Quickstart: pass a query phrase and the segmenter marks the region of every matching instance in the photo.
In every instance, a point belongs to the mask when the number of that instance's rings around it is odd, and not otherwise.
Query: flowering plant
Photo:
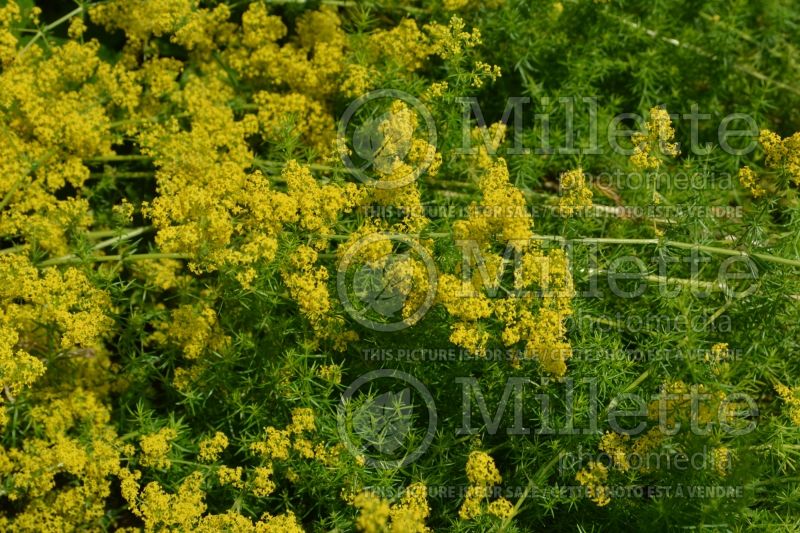
[[[800,438],[800,200],[800,92],[795,56],[800,13],[790,2],[434,0],[396,1],[4,0],[0,13],[0,529],[10,531],[412,531],[639,530],[657,523],[674,528],[797,529]]]

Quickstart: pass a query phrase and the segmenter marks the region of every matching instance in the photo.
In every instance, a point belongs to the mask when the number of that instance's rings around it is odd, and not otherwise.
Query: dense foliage
[[[800,144],[800,10],[792,0],[569,0],[426,0],[400,1],[0,0],[0,473],[0,529],[7,531],[145,530],[210,531],[635,531],[648,529],[800,530]]]

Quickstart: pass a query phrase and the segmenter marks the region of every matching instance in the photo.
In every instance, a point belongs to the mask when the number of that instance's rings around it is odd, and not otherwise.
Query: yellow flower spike
[[[575,211],[587,208],[592,206],[592,192],[586,184],[586,179],[582,169],[579,168],[575,170],[563,173],[560,178],[561,196],[559,200],[559,209],[562,215],[568,216],[572,215]]]
[[[729,448],[722,446],[713,449],[712,454],[712,461],[715,472],[721,477],[725,477],[730,473],[732,458],[732,452]]]
[[[669,114],[665,109],[654,107],[649,111],[649,118],[645,126],[645,131],[636,133],[631,137],[634,147],[634,152],[630,159],[633,165],[641,169],[658,169],[662,163],[659,153],[667,156],[676,157],[679,153],[678,145],[672,142],[675,134]]]
[[[466,466],[466,475],[469,483],[464,500],[459,510],[459,517],[463,520],[470,520],[487,512],[500,518],[507,518],[511,514],[513,507],[505,498],[499,498],[484,506],[484,501],[489,497],[492,488],[502,483],[502,478],[491,456],[481,451],[472,451],[468,458]]]

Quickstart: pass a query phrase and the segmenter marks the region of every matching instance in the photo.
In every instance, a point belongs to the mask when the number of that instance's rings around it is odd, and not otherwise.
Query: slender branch
[[[139,154],[125,155],[114,155],[93,157],[83,161],[91,164],[96,163],[130,162],[133,161],[151,161],[153,158],[149,156]]]
[[[98,243],[91,249],[98,250],[111,246],[138,236],[153,230],[152,226],[142,227],[136,228],[125,233],[105,240]]]
[[[585,238],[569,239],[558,236],[535,235],[533,238],[538,240],[566,242],[571,243],[602,244],[661,245],[668,247],[700,251],[711,254],[738,257],[756,258],[764,261],[787,266],[800,267],[800,259],[791,259],[764,253],[754,252],[748,252],[726,248],[695,244],[669,240],[647,239],[605,238]]]
[[[562,451],[554,456],[536,472],[533,477],[529,479],[529,482],[520,496],[509,514],[500,525],[499,531],[506,531],[514,517],[519,513],[523,505],[529,496],[532,490],[546,478],[566,453],[566,451]]]
[[[667,240],[661,240],[653,238],[642,238],[638,239],[628,238],[567,238],[555,235],[542,235],[534,234],[531,239],[543,241],[551,241],[565,243],[600,244],[643,245],[653,245],[700,251],[711,254],[735,257],[757,258],[764,261],[787,266],[800,267],[800,259],[791,259],[759,252],[748,252],[726,248]],[[418,234],[408,234],[409,237],[441,238],[451,236],[451,233],[433,232],[422,235]],[[330,240],[347,240],[349,235],[330,235]]]
[[[72,256],[65,256],[51,259],[40,262],[37,266],[44,267],[67,264],[93,263],[106,262],[123,262],[149,260],[168,259],[189,259],[192,257],[187,254],[175,253],[143,253],[141,254],[132,254],[128,255],[120,254],[116,255],[98,256],[83,258]]]
[[[145,226],[130,230],[126,233],[120,234],[95,244],[92,248],[93,251],[97,251],[133,238],[152,230],[152,226]],[[85,260],[74,254],[70,254],[49,259],[39,263],[39,266],[48,266],[60,264],[75,263],[80,263]],[[99,256],[91,260],[101,262],[106,260],[105,257],[122,257],[120,256]],[[141,256],[146,254],[138,254]]]
[[[116,178],[121,179],[144,179],[153,178],[155,174],[153,171],[129,172],[121,172],[111,171],[113,172],[97,173],[90,173],[90,179]]]
[[[328,172],[349,172],[349,169],[345,168],[319,164],[305,164],[301,165],[313,170]],[[253,160],[253,165],[270,168],[282,168],[286,165],[284,162],[264,160],[257,158]]]
[[[38,30],[32,39],[20,50],[19,54],[20,56],[26,52],[29,48],[39,40],[37,39],[44,37],[46,33],[75,17],[83,13],[84,9],[83,5],[79,5],[77,8],[51,23]]]
[[[642,275],[636,278],[638,279],[660,285],[665,285],[669,283],[674,283],[695,289],[700,288],[706,289],[710,292],[724,290],[722,286],[719,282],[711,282],[692,279],[678,278],[654,275]],[[610,272],[606,270],[589,269],[589,275],[600,275],[609,274]]]

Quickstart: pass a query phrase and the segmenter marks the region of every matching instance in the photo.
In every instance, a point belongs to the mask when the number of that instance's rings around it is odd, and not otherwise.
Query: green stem
[[[136,228],[127,232],[100,242],[93,246],[92,250],[99,250],[119,243],[132,238],[143,234],[152,230],[153,226],[142,227]]]
[[[19,246],[15,246],[3,249],[0,249],[0,255],[4,255],[6,254],[19,252],[23,251],[26,247],[25,245],[17,245]]]
[[[588,238],[568,239],[558,236],[552,236],[536,235],[532,238],[538,240],[592,244],[616,244],[659,245],[681,249],[701,251],[706,253],[734,257],[758,258],[764,261],[789,266],[800,267],[800,259],[791,259],[764,253],[752,252],[748,252],[726,248],[695,244],[669,240],[649,239],[603,238]]]
[[[620,394],[628,394],[638,388],[651,374],[651,370],[649,369],[643,372],[632,382],[621,391]],[[601,420],[607,417],[611,410],[615,408],[618,402],[619,394],[612,399],[612,400],[599,416],[597,420]]]
[[[510,514],[504,519],[499,528],[500,532],[508,529],[513,518],[518,514],[533,488],[539,484],[547,477],[558,462],[564,456],[566,452],[562,451],[541,467],[533,477],[529,481],[529,482],[515,504]]]
[[[129,179],[145,179],[154,177],[155,173],[151,171],[149,172],[144,171],[140,172],[118,172],[98,173],[94,173],[90,174],[90,179],[102,179],[106,178]]]
[[[85,258],[81,258],[73,256],[65,256],[51,259],[41,262],[36,266],[43,267],[67,264],[76,264],[88,262],[90,263],[107,262],[122,262],[146,260],[171,259],[191,259],[190,255],[178,253],[143,253],[141,254],[97,256]]]
[[[117,234],[113,237],[100,242],[91,247],[94,252],[122,242],[143,234],[154,229],[150,226],[146,226],[132,229],[123,234]],[[76,263],[80,263],[84,260],[74,254],[70,254],[50,259],[40,262],[38,266],[50,266],[59,264]],[[99,256],[92,260],[95,262],[112,261],[115,259],[105,259],[113,257],[123,257],[122,256]],[[145,256],[149,254],[140,254],[137,257]],[[128,255],[125,259],[132,256]]]
[[[37,42],[39,38],[44,37],[46,32],[50,31],[78,15],[83,13],[84,7],[82,5],[53,22],[45,26],[41,29],[37,31],[36,35],[20,50],[19,55],[24,54],[31,46]]]
[[[133,161],[151,161],[153,158],[149,156],[139,154],[125,155],[118,155],[114,155],[94,157],[84,160],[86,162],[91,164],[96,163],[128,162]]]
[[[349,0],[321,0],[321,4],[340,7],[357,7],[368,6],[374,8],[379,8],[383,9],[394,8],[414,14],[424,14],[428,12],[424,9],[411,6],[397,5],[393,4],[389,6],[384,5],[379,2],[368,2]],[[274,3],[285,3],[280,1]]]
[[[301,165],[313,170],[328,172],[349,172],[349,170],[345,168],[318,164],[305,164]],[[257,166],[276,168],[283,168],[286,163],[276,161],[262,160],[257,158],[253,160],[253,164]]]
[[[641,275],[639,279],[653,283],[660,284],[674,283],[694,289],[704,288],[710,292],[723,290],[722,286],[716,282],[710,282],[693,279],[678,278],[654,275]],[[589,275],[603,275],[611,273],[607,270],[589,269]]]

